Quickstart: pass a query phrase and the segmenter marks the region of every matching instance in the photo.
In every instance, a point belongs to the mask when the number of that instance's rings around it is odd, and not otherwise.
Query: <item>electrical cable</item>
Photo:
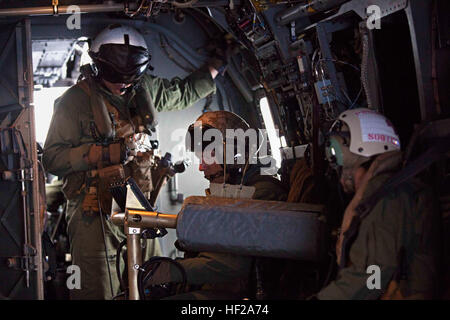
[[[358,71],[360,71],[360,69],[354,65],[350,63],[340,60],[335,59],[321,58],[320,58],[318,62],[321,61],[330,61],[343,64],[347,65],[353,68]]]
[[[349,109],[352,109],[359,98],[362,92],[363,88],[362,85],[356,97],[353,102],[350,106]]]
[[[134,17],[142,10],[144,3],[147,0],[142,0],[139,7],[134,12],[130,13],[124,13],[129,17]]]
[[[153,7],[154,2],[152,0],[149,5],[145,14],[145,17],[148,18],[150,17],[152,13]]]
[[[321,62],[322,61],[331,61],[337,63],[343,64],[351,67],[360,73],[361,69],[356,66],[350,63],[340,60],[336,59],[320,58],[317,60],[317,64]],[[347,92],[341,89],[344,95],[347,99],[349,104],[350,102],[351,104],[349,108],[348,106],[348,109],[352,109],[355,105],[361,94],[363,89],[362,83],[359,91],[356,97],[353,101],[349,97]],[[313,70],[315,71],[316,75],[318,77],[317,66],[318,65],[314,65],[314,60],[318,49],[316,49],[313,54],[312,61]],[[346,104],[335,97],[337,101],[347,106],[347,104]]]

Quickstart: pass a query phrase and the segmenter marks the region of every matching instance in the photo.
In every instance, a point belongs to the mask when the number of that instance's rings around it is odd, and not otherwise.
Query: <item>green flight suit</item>
[[[351,247],[349,253],[350,265],[340,270],[336,279],[318,293],[317,298],[338,300],[343,299],[387,299],[386,293],[389,285],[395,274],[399,270],[400,257],[404,256],[406,267],[404,271],[407,279],[400,281],[399,287],[403,297],[415,299],[431,299],[435,293],[437,281],[437,260],[439,249],[439,238],[438,217],[430,188],[415,180],[403,184],[393,192],[379,201],[368,216],[362,220],[357,237]],[[361,203],[386,182],[393,173],[382,173],[370,179],[363,195]],[[367,282],[372,285],[376,283],[371,276],[375,274],[373,270],[367,268],[372,265],[379,266],[380,270],[380,289],[375,288],[369,289]],[[404,250],[405,255],[400,255],[402,246]]]
[[[125,237],[122,227],[115,226],[108,219],[103,219],[105,231],[105,238],[103,240],[102,223],[99,214],[91,214],[83,211],[82,205],[85,194],[83,187],[86,178],[86,174],[89,169],[87,164],[83,158],[95,141],[91,134],[91,124],[94,120],[88,94],[79,85],[75,85],[65,92],[55,103],[55,108],[44,149],[43,161],[47,170],[53,174],[63,178],[63,191],[68,200],[66,217],[68,225],[68,233],[71,246],[72,263],[79,266],[81,270],[81,289],[71,289],[71,299],[110,299],[119,292],[119,283],[115,270],[115,262],[116,250],[119,244]],[[157,111],[182,110],[215,91],[215,84],[207,68],[196,71],[184,79],[175,78],[171,81],[145,74],[142,79],[142,86],[147,89]],[[103,88],[99,88],[104,98],[122,114],[124,119],[130,119],[130,109],[137,107],[134,90],[124,96],[114,96]],[[159,241],[147,241],[147,257],[161,254]],[[108,259],[111,271],[112,285],[112,293],[105,256],[104,240],[106,241]]]
[[[246,297],[250,294],[248,281],[250,277],[255,258],[250,256],[242,256],[233,254],[212,252],[200,252],[194,257],[176,260],[182,265],[186,272],[188,285],[194,285],[201,286],[200,290],[190,292],[170,297],[167,299],[182,300],[206,300],[241,299]],[[252,198],[257,200],[284,201],[287,199],[287,191],[278,180],[273,177],[259,175],[257,166],[250,166],[245,180],[244,178],[244,185],[250,185],[255,187],[255,192]],[[170,274],[170,278],[172,282],[177,282],[181,281],[181,276],[179,271],[171,265],[169,270]],[[235,181],[241,181],[238,177]]]

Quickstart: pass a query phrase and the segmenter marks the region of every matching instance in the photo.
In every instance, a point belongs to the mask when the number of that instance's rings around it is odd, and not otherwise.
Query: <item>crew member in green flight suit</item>
[[[135,149],[135,135],[151,134],[157,124],[156,119],[157,112],[183,109],[216,91],[214,79],[225,61],[218,58],[211,59],[208,64],[183,79],[175,78],[171,81],[146,74],[151,56],[144,38],[136,29],[118,24],[106,27],[93,41],[89,53],[93,60],[95,72],[66,91],[55,103],[55,108],[44,149],[43,161],[47,171],[62,178],[64,194],[68,201],[66,215],[72,262],[81,269],[81,288],[70,290],[71,299],[110,299],[119,293],[119,282],[114,271],[117,247],[125,237],[122,228],[114,225],[106,217],[110,212],[112,198],[107,186],[115,179],[133,177],[147,196],[152,190],[150,165],[151,159],[149,152],[137,153]],[[157,240],[147,240],[146,257],[162,254]]]

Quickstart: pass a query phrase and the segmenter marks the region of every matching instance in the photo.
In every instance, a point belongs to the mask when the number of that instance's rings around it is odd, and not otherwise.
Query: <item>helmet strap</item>
[[[226,143],[227,142],[223,141],[223,151],[224,149],[223,156],[223,169],[224,167],[223,174],[223,187],[225,190],[226,182],[226,175],[227,171],[226,158]]]
[[[242,175],[240,183],[240,189],[242,189],[243,183],[245,176],[246,173],[249,165],[249,158],[247,158],[246,161],[243,172],[242,171]]]
[[[344,187],[344,190],[347,190],[351,192],[355,192],[355,185],[354,176],[353,176],[355,168],[354,167],[351,167],[347,168],[342,168],[341,172],[341,176],[340,179],[342,179]]]

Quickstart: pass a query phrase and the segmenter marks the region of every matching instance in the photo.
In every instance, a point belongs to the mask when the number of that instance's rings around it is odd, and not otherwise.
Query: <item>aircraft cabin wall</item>
[[[350,199],[339,194],[336,174],[327,166],[323,152],[326,133],[340,112],[349,108],[366,107],[377,109],[391,119],[400,136],[403,152],[420,154],[434,139],[425,142],[416,136],[423,126],[436,124],[434,133],[447,132],[443,125],[450,115],[450,71],[448,1],[402,0],[328,1],[340,4],[312,15],[294,17],[290,14],[297,4],[273,4],[267,7],[254,7],[255,1],[237,1],[236,10],[228,8],[228,1],[222,1],[224,8],[210,8],[202,10],[162,11],[147,20],[141,16],[135,19],[125,18],[122,13],[91,13],[82,15],[80,29],[67,29],[67,16],[30,16],[25,19],[0,17],[0,64],[4,74],[0,78],[0,123],[2,129],[12,127],[20,131],[8,131],[1,141],[8,140],[16,149],[2,149],[1,170],[3,175],[15,168],[26,158],[27,171],[22,171],[24,175],[39,171],[36,160],[31,157],[35,152],[32,114],[33,86],[30,75],[34,74],[35,90],[63,88],[73,85],[77,80],[86,39],[95,37],[105,26],[116,22],[136,27],[146,39],[152,58],[153,74],[165,78],[184,77],[207,61],[215,42],[224,30],[230,32],[242,45],[240,53],[233,57],[226,75],[216,78],[217,92],[185,110],[159,113],[159,125],[152,137],[159,141],[161,156],[170,151],[173,162],[183,159],[184,135],[189,125],[205,111],[226,110],[239,114],[255,128],[266,128],[259,101],[266,96],[275,127],[284,141],[282,154],[286,158],[292,147],[309,148],[300,158],[306,158],[323,188],[320,194],[328,210],[328,224],[339,228],[344,210]],[[16,267],[7,288],[0,288],[0,296],[24,298],[43,298],[36,273],[22,272],[34,252],[19,240],[27,234],[30,246],[41,247],[35,230],[22,230],[20,217],[8,223],[8,212],[22,212],[25,205],[39,204],[37,179],[18,177],[8,180],[2,176],[0,188],[2,198],[14,198],[14,202],[0,202],[0,236],[5,235],[6,242],[0,243],[0,248],[15,248],[8,256],[25,256],[26,259],[14,259],[6,261]],[[184,172],[175,176],[162,190],[157,202],[158,211],[173,214],[179,212],[183,198],[193,195],[203,195],[208,184],[195,161]],[[367,15],[364,10],[372,1],[382,7],[381,29],[369,30],[366,25]],[[160,240],[164,256],[180,256],[173,244],[176,239],[175,231],[169,229],[169,234]],[[441,174],[434,187],[444,195],[449,186],[448,164],[440,166]],[[280,179],[288,184],[292,167],[297,159],[284,159]],[[60,237],[64,232],[64,222],[58,215],[47,217],[52,223],[59,223],[59,230],[50,230],[53,236]],[[34,190],[21,199],[19,190],[25,186]],[[10,235],[9,228],[20,229],[16,235]],[[448,213],[448,195],[442,202]],[[54,291],[53,296],[60,297],[67,293]],[[35,214],[28,226],[37,225]],[[23,281],[32,283],[27,289],[22,288]],[[25,145],[26,152],[16,151]],[[33,0],[22,4],[33,6]],[[36,104],[36,116],[41,112]],[[47,105],[47,113],[53,106]],[[62,243],[68,239],[59,238]],[[22,110],[28,111],[19,116]]]

